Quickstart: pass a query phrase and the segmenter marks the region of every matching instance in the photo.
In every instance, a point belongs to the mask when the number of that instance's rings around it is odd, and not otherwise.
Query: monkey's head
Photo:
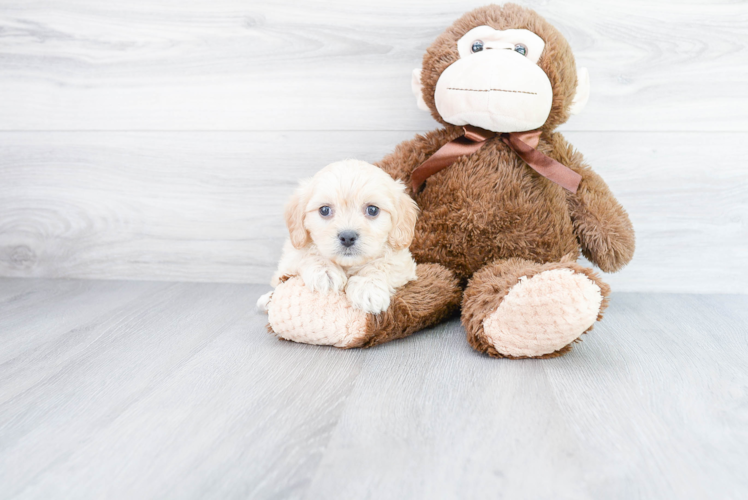
[[[517,132],[539,129],[551,131],[583,108],[589,96],[589,79],[585,68],[577,72],[573,56],[568,43],[556,29],[532,10],[512,4],[479,8],[464,15],[436,39],[423,57],[423,69],[414,70],[412,86],[420,108],[431,111],[433,117],[441,123],[461,126],[471,125],[496,132]]]

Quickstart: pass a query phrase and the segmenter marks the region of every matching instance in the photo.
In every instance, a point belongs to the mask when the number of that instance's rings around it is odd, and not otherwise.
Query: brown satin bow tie
[[[539,142],[541,131],[516,132],[500,134],[469,125],[464,127],[465,134],[457,138],[441,147],[432,156],[413,171],[411,175],[411,186],[416,193],[428,177],[451,165],[462,156],[471,154],[479,150],[490,138],[500,135],[501,140],[507,145],[524,161],[538,173],[573,193],[577,191],[581,178],[579,174],[535,149]]]

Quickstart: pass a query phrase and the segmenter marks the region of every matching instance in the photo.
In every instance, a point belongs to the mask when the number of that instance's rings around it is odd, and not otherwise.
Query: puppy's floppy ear
[[[309,243],[310,239],[310,235],[304,225],[304,220],[307,203],[309,199],[309,195],[310,187],[308,181],[301,184],[293,194],[285,207],[285,220],[289,233],[291,243],[297,249],[301,249]]]
[[[419,210],[415,201],[406,193],[405,187],[399,180],[395,198],[395,210],[393,214],[393,227],[390,233],[388,240],[391,247],[396,250],[404,249],[410,246],[414,236],[415,226],[418,216]]]

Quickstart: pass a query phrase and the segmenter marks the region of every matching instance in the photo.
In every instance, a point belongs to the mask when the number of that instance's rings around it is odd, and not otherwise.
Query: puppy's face
[[[296,248],[302,248],[314,242],[322,256],[342,266],[360,265],[383,255],[388,247],[396,250],[408,247],[412,240],[418,211],[415,202],[406,194],[403,184],[394,180],[382,170],[365,162],[354,160],[347,160],[329,165],[316,174],[312,179],[302,184],[292,197],[286,209],[286,219],[292,243]]]

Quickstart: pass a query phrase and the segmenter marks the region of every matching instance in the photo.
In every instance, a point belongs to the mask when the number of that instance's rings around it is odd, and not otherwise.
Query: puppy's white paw
[[[273,290],[260,296],[256,303],[257,310],[263,312],[267,312],[269,308],[269,304],[273,294]]]
[[[377,314],[386,310],[390,306],[391,295],[386,284],[380,280],[356,276],[349,278],[346,288],[346,294],[349,301],[353,307],[368,313]]]
[[[326,292],[337,292],[343,290],[347,280],[347,277],[341,269],[331,266],[327,267],[309,267],[301,271],[301,277],[305,284],[311,291]]]

